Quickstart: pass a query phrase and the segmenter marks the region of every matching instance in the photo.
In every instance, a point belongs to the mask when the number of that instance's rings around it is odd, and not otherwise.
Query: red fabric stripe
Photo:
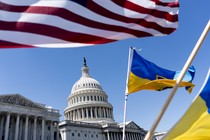
[[[8,22],[0,21],[0,29],[3,30],[11,30],[25,32],[38,34],[52,37],[67,41],[83,43],[88,44],[98,44],[112,42],[117,40],[112,40],[104,38],[86,34],[70,32],[56,27],[39,24],[32,23],[18,22]]]
[[[124,7],[131,10],[135,11],[139,13],[152,15],[152,16],[160,18],[165,19],[171,22],[175,22],[178,21],[178,15],[170,15],[168,12],[160,11],[153,9],[148,9],[141,6],[135,4],[129,1],[125,1],[127,2],[123,1],[123,2],[118,0],[112,0],[113,2],[122,7]],[[169,5],[171,5],[170,3]]]
[[[22,44],[15,43],[6,41],[0,40],[0,48],[35,48],[33,46]]]
[[[107,17],[121,21],[128,23],[135,23],[144,27],[157,30],[162,33],[164,34],[168,34],[172,33],[175,29],[176,28],[169,28],[163,27],[159,25],[155,22],[149,22],[144,19],[136,19],[122,16],[111,12],[97,4],[93,2],[89,2],[88,4],[88,8],[94,12],[104,16]]]
[[[36,7],[18,6],[11,6],[4,3],[2,3],[4,5],[2,8],[2,9],[11,11],[16,12],[34,13],[44,14],[55,15],[59,17],[61,17],[67,20],[84,25],[95,28],[100,29],[119,32],[125,33],[132,34],[137,37],[141,37],[152,36],[152,34],[141,31],[130,29],[127,28],[114,25],[110,25],[94,21],[87,19],[81,16],[67,10],[66,9],[49,7]],[[25,11],[23,10],[28,9]],[[1,3],[0,4],[1,6]]]
[[[159,1],[161,0],[150,0],[156,3],[156,5],[164,6],[173,7],[171,8],[175,7],[179,7],[179,3],[177,2],[169,2],[171,3],[164,2],[166,3]]]

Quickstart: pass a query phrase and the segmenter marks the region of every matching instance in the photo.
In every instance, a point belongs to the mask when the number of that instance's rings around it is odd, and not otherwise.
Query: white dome
[[[79,90],[91,88],[98,89],[102,90],[100,83],[96,80],[92,78],[82,77],[74,84],[74,86],[72,88],[71,93],[73,93]]]
[[[69,120],[86,122],[97,123],[107,122],[108,123],[114,123],[113,111],[113,107],[112,106],[108,101],[108,97],[106,93],[103,90],[99,82],[90,76],[88,67],[86,65],[86,61],[84,58],[84,65],[81,70],[82,70],[82,75],[80,79],[73,85],[71,92],[67,100],[68,100],[68,107],[64,110],[65,119]]]
[[[86,89],[84,90],[90,89],[88,88],[102,90],[102,88],[99,82],[90,76],[88,71],[89,71],[88,67],[87,66],[83,66],[81,70],[82,70],[82,76],[73,86],[71,92],[72,94],[80,90]]]

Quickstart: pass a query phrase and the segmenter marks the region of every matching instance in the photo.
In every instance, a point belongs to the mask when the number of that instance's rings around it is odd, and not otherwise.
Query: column
[[[122,133],[117,133],[117,136],[118,140],[121,140],[120,134]]]
[[[20,129],[19,133],[18,137],[20,137],[17,139],[22,140],[23,138],[22,134],[23,132],[23,117],[20,118],[20,122],[19,131]]]
[[[103,108],[104,116],[102,117],[106,118],[106,113],[105,109],[107,108]]]
[[[28,138],[28,116],[29,118],[28,114],[26,117],[25,124],[25,131],[23,132],[25,132],[24,136],[24,140],[27,140]]]
[[[101,111],[101,107],[99,107],[99,115],[100,119],[102,116]]]
[[[84,116],[84,108],[82,108],[82,119],[86,118]]]
[[[110,118],[112,118],[112,111],[111,110],[113,109],[109,109]]]
[[[0,123],[0,140],[2,138],[3,130],[4,117],[3,113],[1,116]]]
[[[16,121],[15,134],[15,140],[18,140],[19,128],[20,115],[18,113],[17,115]]]
[[[88,113],[88,108],[86,108],[86,118],[89,118]]]
[[[109,118],[108,108],[105,109],[106,114],[106,118]]]
[[[128,140],[128,132],[125,132],[125,139]]]
[[[119,140],[123,139],[122,138],[122,133],[119,133]]]
[[[44,140],[44,135],[45,125],[45,121],[43,117],[42,119],[42,129],[41,140]]]
[[[59,122],[56,123],[56,130],[57,128],[56,132],[57,130],[56,140],[59,140],[59,124],[58,126]]]
[[[93,118],[93,116],[92,107],[90,107],[91,118]]]
[[[51,134],[50,132],[51,136],[50,134],[50,140],[54,140],[53,133],[54,135],[53,131],[54,133],[53,129],[54,131],[53,126],[53,122],[51,120],[50,124],[51,122],[50,126],[50,130]]]
[[[78,111],[78,118],[80,121],[81,117],[80,109],[76,110]]]
[[[5,131],[5,136],[4,140],[8,140],[9,130],[10,116],[10,114],[7,114],[6,124]]]
[[[116,140],[116,134],[117,133],[113,132],[113,140]]]
[[[110,118],[110,111],[109,110],[111,109],[107,108],[107,118]]]
[[[76,121],[76,110],[73,110],[73,120]]]
[[[114,140],[114,133],[112,132],[110,132],[110,140]]]
[[[132,140],[130,131],[128,135],[129,136],[129,140]]]
[[[129,133],[129,136],[130,140],[132,140],[132,133]]]
[[[71,115],[72,119],[71,119],[73,122],[74,118],[74,111],[71,111]]]
[[[110,140],[110,137],[109,132],[107,132],[107,136],[108,140]]]
[[[134,140],[135,139],[134,134],[136,133],[131,133],[132,139]]]
[[[113,110],[111,108],[111,118],[113,119],[114,118],[113,115]]]
[[[73,116],[72,111],[69,111],[70,115],[70,120],[73,120]]]
[[[74,119],[72,120],[76,121],[76,110],[74,110],[73,112],[74,116],[73,114]]]
[[[95,118],[98,118],[97,107],[95,107]]]
[[[68,115],[68,120],[71,120],[71,114],[69,110]]]
[[[36,135],[37,125],[37,117],[35,115],[34,119],[34,123],[33,136],[33,140],[36,140],[36,137],[37,133]]]
[[[126,136],[126,140],[129,140],[129,136],[127,131]]]
[[[76,120],[80,119],[79,118],[78,113],[78,109],[75,110],[76,116]]]
[[[65,113],[64,116],[64,120],[68,120],[68,113]]]
[[[137,140],[136,133],[134,133],[134,139]]]

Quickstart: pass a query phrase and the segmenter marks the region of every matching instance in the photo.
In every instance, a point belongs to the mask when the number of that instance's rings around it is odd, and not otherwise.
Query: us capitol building
[[[123,124],[119,124],[114,120],[113,111],[113,107],[108,101],[108,95],[104,92],[102,87],[98,81],[91,77],[89,73],[89,69],[86,64],[86,60],[84,58],[84,64],[81,70],[82,74],[81,78],[73,85],[70,95],[67,99],[68,105],[64,111],[64,121],[59,121],[60,114],[58,110],[47,107],[42,104],[36,103],[26,98],[19,94],[12,94],[0,95],[0,140],[122,140],[123,128]],[[126,129],[125,136],[126,140],[143,140],[147,132],[132,121],[128,121],[130,122],[126,122]]]

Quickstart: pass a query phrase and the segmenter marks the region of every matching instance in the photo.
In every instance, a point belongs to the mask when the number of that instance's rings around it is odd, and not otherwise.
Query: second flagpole
[[[200,48],[203,41],[207,35],[208,32],[210,28],[210,20],[209,20],[206,26],[201,35],[189,57],[182,70],[178,78],[177,79],[175,84],[170,94],[165,103],[156,120],[144,139],[145,140],[151,140],[153,136],[153,134],[162,117],[166,110],[169,104],[176,92],[176,91],[178,88],[185,74],[193,60],[197,53],[199,49]]]

